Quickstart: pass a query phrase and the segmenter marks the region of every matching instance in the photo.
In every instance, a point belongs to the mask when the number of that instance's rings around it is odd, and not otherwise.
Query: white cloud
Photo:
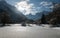
[[[52,2],[46,2],[46,1],[42,1],[42,2],[41,1],[39,5],[40,5],[41,9],[44,9],[45,10],[45,9],[49,9],[50,10],[51,9],[52,10],[53,9],[53,5]],[[46,8],[44,9],[44,8]],[[48,11],[48,10],[47,10]]]
[[[44,6],[44,8],[45,8],[48,9],[46,8],[53,9],[54,7],[52,4],[51,6],[47,5],[49,6]]]
[[[46,2],[44,1],[40,3],[40,5],[47,6],[48,5],[52,5],[52,2]]]
[[[36,15],[34,14],[39,13],[43,11],[47,11],[53,8],[53,6],[51,2],[43,2],[45,1],[41,2],[40,3],[39,5],[41,6],[35,6],[35,4],[33,3],[29,3],[30,0],[23,0],[19,2],[15,5],[17,9],[25,15],[30,15],[28,14]]]
[[[38,11],[37,7],[35,7],[33,3],[28,3],[28,1],[22,1],[20,2],[19,2],[15,5],[19,11],[20,11],[25,15],[29,15],[30,14],[35,15]]]
[[[20,0],[23,1],[31,1],[29,0]]]

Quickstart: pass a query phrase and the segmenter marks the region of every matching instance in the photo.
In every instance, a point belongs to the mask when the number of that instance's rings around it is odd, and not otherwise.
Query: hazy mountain
[[[36,13],[36,15],[32,15],[32,14],[27,15],[26,14],[27,18],[34,20],[40,19],[42,15],[43,14],[47,15],[47,14],[51,13],[47,11],[42,11],[44,12]]]
[[[15,7],[10,5],[4,0],[0,0],[0,13],[2,13],[1,10],[7,11],[9,13],[7,14],[11,16],[10,17],[12,20],[13,21],[21,22],[27,19],[22,13],[18,11]]]

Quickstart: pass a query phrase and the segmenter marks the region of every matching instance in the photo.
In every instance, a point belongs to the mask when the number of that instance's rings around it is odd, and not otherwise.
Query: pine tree
[[[5,24],[10,23],[11,23],[11,21],[10,16],[9,16],[7,11],[3,10],[1,10],[1,22],[3,25],[1,26],[5,26]]]
[[[44,14],[42,14],[41,21],[42,24],[46,24],[46,19]]]

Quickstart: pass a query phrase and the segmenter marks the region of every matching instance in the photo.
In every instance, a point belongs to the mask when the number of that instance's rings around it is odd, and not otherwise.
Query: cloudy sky
[[[60,0],[6,0],[8,3],[14,6],[21,12],[25,15],[30,15],[28,14],[36,15],[36,13],[39,13],[43,11],[52,11],[53,6],[52,2],[56,3],[60,3]]]

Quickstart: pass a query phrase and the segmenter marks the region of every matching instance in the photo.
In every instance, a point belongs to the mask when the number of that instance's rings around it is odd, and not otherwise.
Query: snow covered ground
[[[25,26],[27,27],[22,26],[19,24],[11,24],[11,26],[1,27],[0,28],[0,38],[60,38],[60,28],[56,27],[57,28],[49,28],[49,26],[47,25],[43,26],[45,25],[41,26],[37,26],[34,24],[29,24],[33,27]]]

